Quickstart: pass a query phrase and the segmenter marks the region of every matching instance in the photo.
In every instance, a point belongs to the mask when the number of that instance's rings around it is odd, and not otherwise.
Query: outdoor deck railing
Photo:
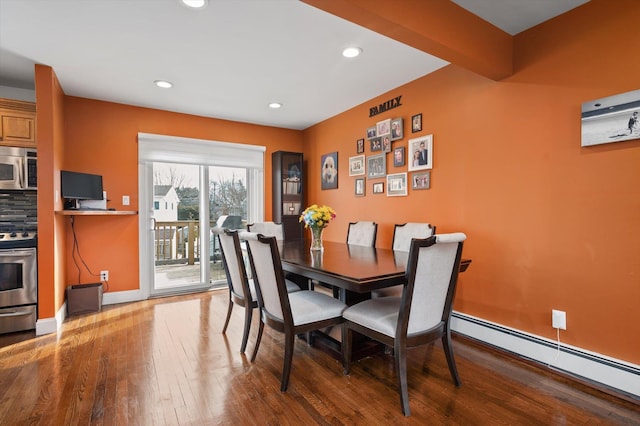
[[[155,221],[155,261],[156,265],[174,264],[185,264],[192,265],[196,262],[200,261],[201,253],[201,243],[199,233],[199,222],[195,220],[184,220],[180,221]],[[208,245],[209,260],[214,262],[220,259],[220,253],[217,239],[214,234],[210,234]],[[216,221],[210,221],[210,229],[216,225]],[[242,224],[244,226],[244,220]]]
[[[191,265],[200,260],[201,250],[201,243],[199,235],[199,226],[198,221],[192,220],[184,221],[157,221],[155,227],[155,258],[156,264],[187,264]],[[208,245],[210,260],[216,260],[214,257],[220,254],[216,252],[217,243],[213,234],[210,236]],[[216,223],[211,221],[210,226],[213,227]]]

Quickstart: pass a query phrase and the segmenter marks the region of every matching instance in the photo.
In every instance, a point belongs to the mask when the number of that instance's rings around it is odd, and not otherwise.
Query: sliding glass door
[[[216,143],[209,141],[203,144],[184,143],[179,156],[174,155],[177,147],[172,144],[143,145],[140,151],[140,212],[141,286],[147,297],[203,290],[226,284],[226,278],[221,261],[219,245],[211,230],[215,226],[244,230],[248,222],[262,220],[263,189],[262,167],[243,167],[232,161],[221,161],[220,156],[215,156],[217,164],[213,164],[201,155],[202,148],[209,152]],[[240,158],[247,147],[241,145],[238,154]],[[189,155],[185,155],[188,150],[194,151]],[[247,165],[256,165],[249,161]]]

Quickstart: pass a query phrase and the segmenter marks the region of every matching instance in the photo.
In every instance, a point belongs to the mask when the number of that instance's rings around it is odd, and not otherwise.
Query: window
[[[159,201],[155,201],[154,204],[154,210],[159,210],[160,206],[159,205]]]

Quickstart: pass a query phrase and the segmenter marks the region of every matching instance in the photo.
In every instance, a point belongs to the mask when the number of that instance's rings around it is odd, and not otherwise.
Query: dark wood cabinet
[[[303,167],[303,154],[293,152],[277,151],[272,154],[272,189],[273,197],[272,210],[273,222],[282,223],[284,228],[284,237],[286,241],[303,239],[303,225],[299,221],[299,217],[305,207],[304,202],[304,185],[305,179]]]

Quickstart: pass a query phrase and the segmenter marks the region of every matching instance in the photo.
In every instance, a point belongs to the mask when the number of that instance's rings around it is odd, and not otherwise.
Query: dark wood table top
[[[408,252],[394,251],[390,249],[365,247],[327,241],[323,242],[324,252],[310,252],[308,240],[300,241],[289,241],[282,243],[280,251],[283,269],[288,272],[293,273],[357,293],[366,293],[376,289],[402,284],[405,279],[405,272]],[[462,260],[460,271],[464,273],[471,260]]]

